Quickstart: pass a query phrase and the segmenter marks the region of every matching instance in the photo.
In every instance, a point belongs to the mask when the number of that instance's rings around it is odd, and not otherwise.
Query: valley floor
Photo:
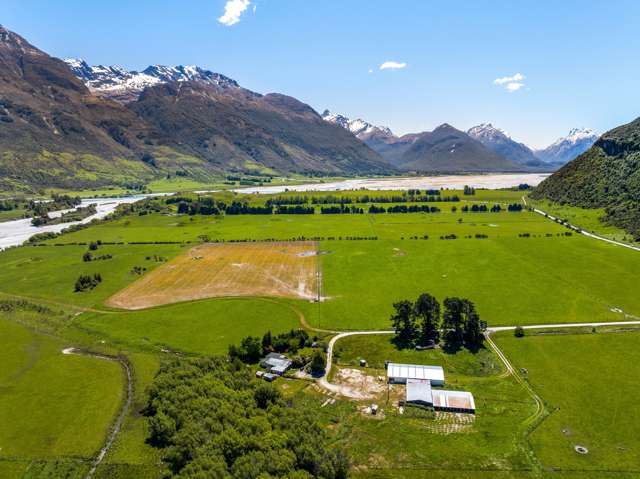
[[[164,360],[178,353],[187,357],[222,353],[248,335],[274,334],[301,327],[327,342],[333,330],[389,330],[393,303],[428,291],[440,299],[451,295],[471,298],[490,327],[566,323],[614,323],[640,313],[640,299],[633,288],[640,268],[640,253],[589,239],[531,212],[461,212],[462,205],[519,203],[520,191],[481,191],[456,203],[436,203],[441,212],[421,213],[205,216],[176,215],[174,210],[127,215],[32,245],[0,252],[0,350],[7,369],[0,381],[0,423],[7,425],[0,432],[0,477],[84,477],[126,397],[125,375],[117,363],[61,353],[71,346],[128,358],[134,374],[134,401],[122,428],[95,477],[154,478],[163,474],[159,451],[146,443],[149,425],[143,414],[147,388]],[[512,376],[490,347],[477,353],[398,350],[384,334],[342,338],[337,344],[331,381],[360,381],[373,386],[372,397],[358,402],[329,394],[306,379],[282,379],[276,383],[286,396],[312,405],[338,445],[343,443],[352,459],[354,477],[410,477],[423,473],[431,476],[488,477],[626,478],[639,474],[640,429],[631,413],[638,388],[635,381],[637,331],[631,326],[600,326],[593,328],[526,330],[525,338],[515,338],[510,330],[493,333],[493,340],[516,369]],[[108,300],[165,268],[201,242],[260,241],[304,241],[316,240],[318,255],[310,257],[319,279],[313,291],[324,301],[283,297],[206,297],[132,311],[108,306]],[[412,410],[403,415],[375,384],[386,360],[443,365],[450,374],[450,387],[473,391],[479,405],[473,419],[451,415],[428,416]],[[102,282],[84,293],[73,292],[77,276],[100,274]],[[375,400],[384,411],[376,420],[362,411]],[[100,242],[92,254],[103,259],[82,260],[91,242]],[[588,455],[577,454],[575,445],[587,447]],[[543,401],[543,415],[530,390]],[[220,193],[220,198],[239,198],[235,193]],[[253,205],[269,199],[250,196]],[[360,368],[359,359],[364,357],[369,365]]]

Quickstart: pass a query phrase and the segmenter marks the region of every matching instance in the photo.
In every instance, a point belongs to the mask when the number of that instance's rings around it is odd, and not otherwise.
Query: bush
[[[102,281],[101,274],[97,273],[92,276],[86,275],[80,275],[75,284],[74,291],[77,292],[81,292],[93,289]]]
[[[285,401],[274,386],[257,381],[249,368],[223,357],[195,359],[176,359],[163,365],[149,389],[145,413],[149,418],[150,431],[149,443],[160,450],[163,460],[169,466],[164,478],[250,477],[343,479],[348,476],[349,460],[341,449],[331,446],[328,434],[318,421],[317,411],[305,402]]]
[[[324,352],[318,349],[313,352],[309,368],[310,366],[310,372],[314,375],[321,375],[325,373],[326,363],[326,356]]]
[[[514,331],[514,336],[520,338],[525,336],[525,331],[523,327],[521,326],[517,326]]]

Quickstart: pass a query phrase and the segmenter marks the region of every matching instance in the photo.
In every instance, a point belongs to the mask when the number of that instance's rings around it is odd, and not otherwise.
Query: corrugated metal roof
[[[431,384],[429,380],[422,380],[408,379],[406,386],[406,400],[408,403],[413,402],[417,402],[428,405],[432,405],[433,401]]]
[[[438,390],[432,390],[433,406],[437,408],[465,410],[475,411],[475,404],[473,396],[470,392],[460,391]]]
[[[420,379],[438,381],[444,382],[444,372],[443,368],[439,366],[417,365],[393,363],[389,363],[387,367],[387,373],[388,377],[393,378],[416,379]]]

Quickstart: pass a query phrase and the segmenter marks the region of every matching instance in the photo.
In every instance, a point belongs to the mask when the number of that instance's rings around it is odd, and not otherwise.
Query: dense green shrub
[[[149,417],[150,431],[149,443],[162,450],[163,459],[170,467],[170,477],[183,478],[317,478],[336,479],[348,477],[349,460],[342,450],[328,445],[328,434],[317,421],[315,412],[303,404],[285,402],[278,391],[271,385],[255,379],[251,371],[241,363],[230,361],[225,357],[194,359],[176,359],[163,366],[150,387],[145,414]]]

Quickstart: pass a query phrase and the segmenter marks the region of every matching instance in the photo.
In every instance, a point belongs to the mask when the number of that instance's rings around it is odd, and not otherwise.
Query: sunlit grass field
[[[124,395],[124,382],[123,373],[118,363],[75,355],[63,355],[62,350],[67,344],[62,340],[38,334],[13,321],[11,315],[3,315],[0,322],[0,420],[0,475],[6,461],[17,460],[22,463],[41,460],[50,461],[67,458],[83,458],[88,460],[95,455],[103,443]]]
[[[610,470],[625,473],[640,474],[640,425],[637,420],[638,375],[640,331],[570,334],[541,334],[515,338],[512,334],[502,333],[496,336],[497,343],[518,370],[526,368],[525,376],[533,388],[545,401],[550,414],[531,435],[531,445],[546,470],[584,470],[587,478],[593,472]],[[577,444],[588,448],[588,454],[578,454],[574,449]]]
[[[76,320],[80,327],[90,332],[107,338],[125,347],[133,347],[150,350],[170,349],[187,353],[205,355],[226,354],[229,345],[238,343],[247,335],[261,336],[269,330],[276,334],[301,327],[297,313],[279,300],[251,298],[230,298],[195,301],[137,311],[124,311],[110,314],[98,313],[86,313]]]
[[[531,212],[461,213],[460,208],[473,202],[503,205],[520,201],[521,192],[478,190],[474,196],[433,204],[441,209],[441,213],[417,214],[227,216],[129,215],[46,241],[45,245],[15,248],[0,253],[0,298],[26,299],[65,312],[55,319],[0,316],[8,376],[27,368],[24,376],[32,381],[0,388],[0,403],[29,404],[34,400],[41,412],[23,420],[19,415],[4,418],[12,427],[0,428],[0,477],[22,474],[30,467],[34,478],[68,471],[68,477],[79,477],[86,468],[86,458],[97,452],[123,393],[122,373],[117,364],[59,353],[68,342],[123,354],[130,360],[135,376],[135,406],[96,477],[157,477],[158,452],[145,443],[149,425],[141,414],[145,393],[163,358],[176,351],[188,355],[223,354],[247,335],[261,336],[268,330],[275,334],[307,324],[327,330],[389,329],[393,302],[429,291],[442,301],[448,295],[471,299],[489,326],[624,320],[615,308],[640,316],[640,295],[635,294],[640,254],[567,232],[569,230]],[[353,367],[361,356],[377,369],[387,360],[443,364],[452,385],[472,391],[480,402],[473,433],[441,435],[425,429],[424,420],[414,417],[388,416],[383,422],[361,416],[352,402],[339,401],[317,412],[341,441],[347,443],[355,465],[354,477],[401,477],[408,469],[431,477],[545,477],[553,466],[560,469],[551,475],[562,479],[607,477],[618,463],[626,475],[637,458],[633,424],[619,425],[636,387],[631,383],[637,333],[514,338],[509,333],[497,337],[516,367],[527,367],[532,385],[548,403],[559,407],[530,438],[534,450],[546,469],[538,470],[526,440],[522,423],[533,414],[533,401],[527,392],[512,379],[503,377],[503,367],[487,349],[475,355],[464,351],[450,356],[439,351],[396,351],[388,336],[348,338],[339,342],[337,364]],[[130,312],[107,307],[104,302],[142,276],[203,241],[321,239],[317,259],[322,278],[322,302],[277,298],[222,298],[190,301]],[[575,458],[566,448],[565,435],[558,436],[557,417],[565,418],[575,437],[596,444],[593,455]],[[72,438],[51,418],[65,418],[66,410],[79,411],[78,418],[69,418],[88,430]],[[74,283],[80,274],[99,273],[104,280],[93,290],[74,293]],[[19,432],[15,416],[39,437],[56,437],[45,444],[27,436],[12,440]],[[86,262],[81,259],[91,241],[102,243],[93,255],[112,255],[112,259]],[[606,398],[603,410],[592,397],[605,397],[609,387],[632,392],[619,399]],[[318,406],[327,399],[306,387],[302,400],[316,401]],[[331,192],[335,195],[397,195],[399,192]],[[42,328],[70,340],[44,336],[33,331]],[[24,463],[1,460],[3,454],[27,458]],[[264,203],[266,197],[250,195],[253,205]],[[226,198],[242,197],[228,192],[218,194]],[[597,380],[592,371],[602,371],[603,379]],[[36,386],[47,398],[32,394]],[[574,475],[584,467],[589,473]],[[54,465],[52,458],[64,458]]]

